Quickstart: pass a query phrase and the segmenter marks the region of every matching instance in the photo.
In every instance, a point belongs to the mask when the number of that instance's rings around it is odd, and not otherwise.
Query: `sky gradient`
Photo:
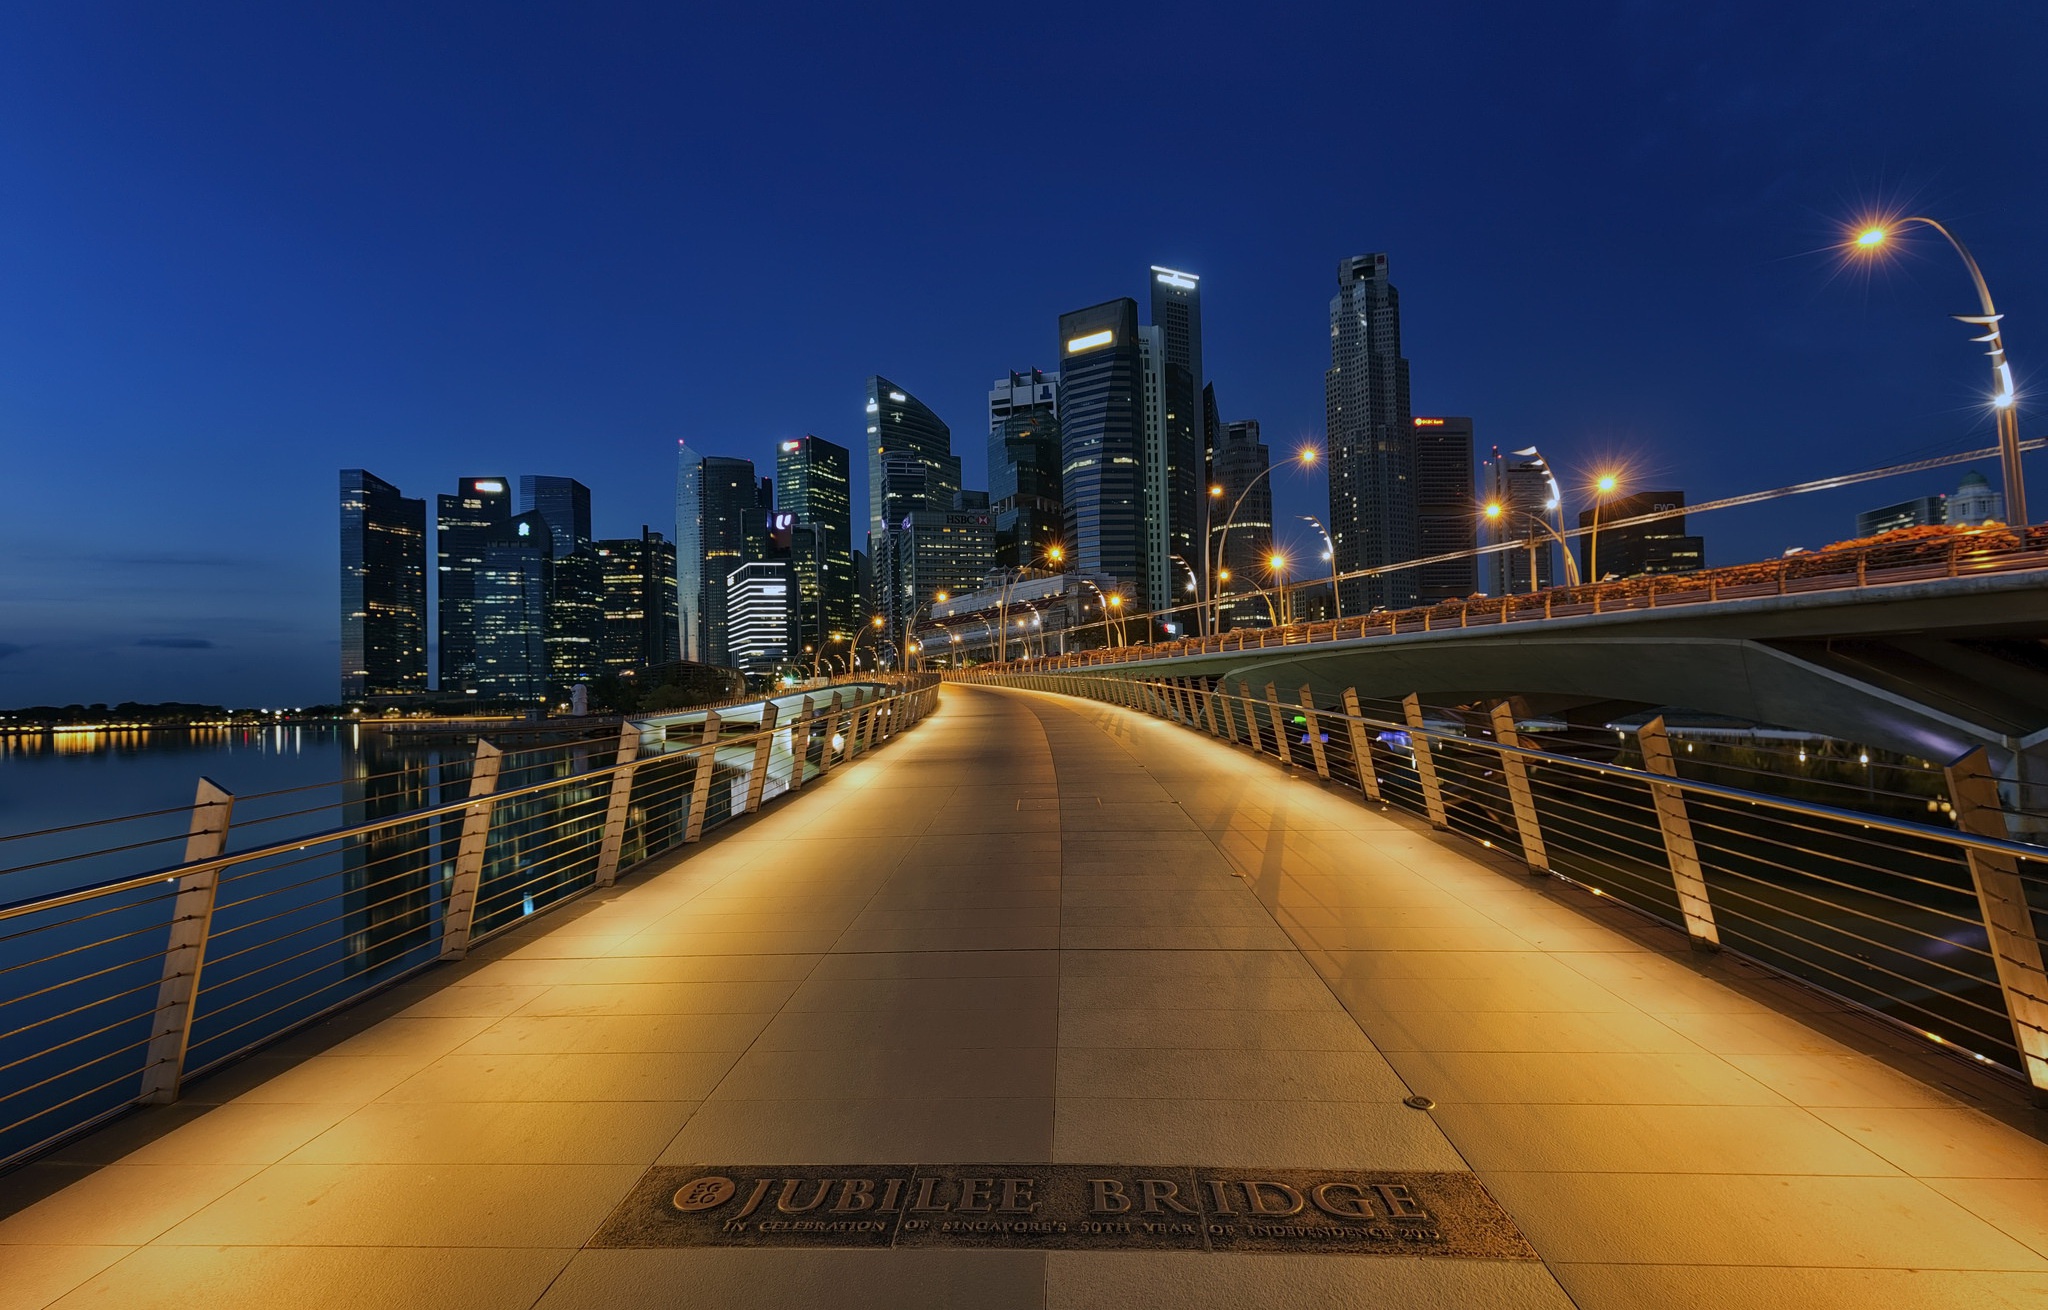
[[[969,485],[984,486],[985,389],[1005,369],[1054,365],[1057,314],[1144,288],[1154,262],[1202,274],[1206,365],[1227,419],[1259,418],[1275,451],[1321,437],[1328,301],[1339,257],[1383,249],[1401,293],[1416,412],[1473,415],[1481,449],[1537,444],[1568,474],[1619,461],[1635,485],[1679,486],[1695,501],[1992,442],[1984,361],[1946,314],[1974,308],[1959,264],[1920,236],[1886,269],[1846,268],[1834,249],[1846,221],[1875,210],[1932,213],[1970,242],[2004,311],[2030,438],[2048,411],[2048,168],[2038,79],[2048,63],[2048,12],[2030,5],[1868,3],[1266,6],[1255,10],[1041,5],[986,18],[972,5],[860,15],[845,7],[777,6],[760,18],[694,6],[134,6],[0,5],[0,706],[161,698],[289,706],[337,697],[337,468],[358,465],[427,498],[467,475],[569,474],[590,485],[599,536],[671,529],[674,442],[772,464],[773,442],[808,431],[860,450],[864,377],[878,371],[914,391],[952,424]],[[1694,520],[1715,564],[1848,537],[1856,509],[1954,486],[1955,470]],[[1280,472],[1280,515],[1323,510],[1324,488]]]

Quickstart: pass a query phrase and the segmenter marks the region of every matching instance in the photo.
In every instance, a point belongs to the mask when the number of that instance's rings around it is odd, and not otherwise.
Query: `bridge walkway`
[[[685,860],[594,896],[191,1088],[184,1103],[132,1116],[0,1182],[0,1307],[359,1307],[924,1306],[1825,1307],[2015,1307],[2048,1301],[2048,1154],[2039,1121],[1985,1099],[1967,1069],[1945,1090],[1893,1068],[1902,1058],[1808,992],[1685,950],[1677,938],[1253,757],[1148,717],[1046,695],[952,685],[923,726],[821,786],[710,839]],[[607,1248],[591,1240],[652,1166],[1066,1162],[1477,1175],[1541,1259],[1117,1250]]]

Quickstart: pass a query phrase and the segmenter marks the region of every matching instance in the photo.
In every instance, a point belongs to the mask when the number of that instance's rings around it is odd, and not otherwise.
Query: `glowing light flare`
[[[1603,494],[1610,493],[1615,490],[1618,484],[1618,478],[1613,474],[1604,474],[1599,476],[1596,482],[1597,489]]]
[[[1504,510],[1503,506],[1498,502],[1488,502],[1483,509],[1484,517],[1490,520],[1497,520],[1502,517]]]
[[[1859,247],[1868,249],[1882,245],[1889,237],[1889,231],[1884,226],[1870,226],[1857,234],[1854,239],[1854,244]]]
[[[1305,465],[1312,465],[1316,463],[1319,457],[1319,452],[1312,445],[1301,449],[1297,455],[1298,460]]]

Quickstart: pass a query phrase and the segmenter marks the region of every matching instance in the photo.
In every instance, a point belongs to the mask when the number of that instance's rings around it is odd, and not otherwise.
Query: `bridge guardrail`
[[[804,694],[786,718],[773,700],[713,710],[658,735],[628,721],[601,763],[587,741],[511,754],[480,738],[462,799],[228,851],[233,795],[201,778],[181,863],[105,877],[0,906],[0,1170],[137,1104],[175,1100],[181,1084],[443,960],[453,960],[533,914],[615,881],[620,871],[700,839],[705,830],[805,786],[914,725],[937,703],[937,678],[912,674]],[[98,873],[109,850],[78,856],[79,870]],[[156,844],[122,843],[122,854]]]
[[[1309,624],[1237,628],[1221,634],[1145,644],[1104,646],[1077,652],[986,666],[1013,670],[1094,668],[1189,656],[1627,612],[1775,596],[1859,589],[1949,578],[2048,568],[2048,524],[2024,529],[1993,526],[1932,539],[1916,538],[1849,549],[1814,552],[1762,563],[1489,597],[1482,596]],[[1260,591],[1219,596],[1216,603],[1241,603],[1267,593]],[[1101,624],[1082,624],[1076,631],[1084,633]],[[1145,616],[1129,615],[1123,622],[1140,622]]]
[[[1684,930],[1697,949],[1730,951],[1848,1002],[1941,1047],[2028,1082],[2038,1098],[2048,1095],[2048,979],[2043,969],[2042,924],[2048,921],[2048,849],[2006,839],[1996,782],[1981,748],[1946,767],[1958,831],[1681,778],[1661,717],[1639,729],[1643,769],[1538,750],[1527,743],[1506,703],[1493,706],[1490,738],[1449,730],[1427,719],[1416,696],[1406,698],[1401,721],[1363,715],[1356,692],[1345,691],[1341,706],[1317,706],[1306,685],[1293,695],[1205,677],[1137,678],[1058,672],[1007,673],[980,669],[952,676],[961,681],[1025,688],[1105,702],[1160,717],[1361,793],[1366,801],[1422,815],[1434,826],[1520,858],[1534,876],[1557,876]]]

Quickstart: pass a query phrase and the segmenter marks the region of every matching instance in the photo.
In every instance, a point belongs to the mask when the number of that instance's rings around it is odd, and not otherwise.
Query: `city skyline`
[[[2037,379],[2047,274],[2025,254],[2039,143],[1985,144],[1972,129],[1981,105],[1895,103],[1870,88],[1949,78],[1981,57],[2012,88],[2042,45],[2038,24],[1987,14],[1967,31],[1907,16],[1845,53],[1827,16],[1773,12],[1772,47],[1741,44],[1742,12],[1664,20],[1514,20],[1469,47],[1470,63],[1398,72],[1348,109],[1304,75],[1296,102],[1195,104],[1166,131],[1209,162],[1217,186],[1258,193],[1256,215],[1188,205],[1180,193],[1124,193],[1113,151],[1091,146],[1056,164],[1058,190],[1123,198],[1071,223],[1037,200],[1006,215],[950,197],[974,172],[961,144],[1036,131],[1025,109],[979,106],[943,124],[888,101],[856,96],[841,134],[779,109],[692,175],[723,197],[678,235],[664,217],[686,192],[652,180],[690,110],[760,79],[822,97],[846,86],[849,52],[891,49],[941,69],[979,38],[971,32],[827,24],[840,49],[770,71],[745,56],[699,77],[651,117],[615,94],[590,96],[575,131],[653,121],[591,160],[560,152],[535,125],[551,112],[493,63],[463,60],[466,30],[421,28],[415,43],[442,62],[393,74],[390,98],[360,123],[337,118],[381,43],[364,24],[320,32],[283,15],[263,27],[141,16],[133,45],[87,18],[48,15],[0,56],[10,121],[0,137],[20,181],[0,226],[18,260],[0,323],[6,449],[27,495],[0,528],[0,547],[28,565],[0,590],[0,702],[184,698],[282,704],[326,699],[338,650],[323,579],[335,564],[329,492],[336,467],[365,467],[417,498],[484,471],[546,469],[592,487],[599,537],[667,523],[675,439],[772,468],[776,442],[811,434],[855,450],[862,379],[879,372],[924,399],[953,430],[966,486],[988,486],[980,433],[989,377],[1059,363],[1050,324],[1071,307],[1133,295],[1152,266],[1201,274],[1204,381],[1215,381],[1222,421],[1258,420],[1276,458],[1322,430],[1319,388],[1330,262],[1368,249],[1393,255],[1416,413],[1471,415],[1484,446],[1540,447],[1564,479],[1612,459],[1634,461],[1634,486],[1683,488],[1691,501],[1991,442],[1978,361],[1943,316],[1967,308],[1967,286],[1931,246],[1880,273],[1843,276],[1830,248],[1863,212],[1909,204],[1954,215],[1999,290],[2023,387]],[[1950,471],[1699,521],[1717,559],[1754,558],[1850,536],[1857,511],[1954,488]],[[909,189],[965,221],[943,242],[898,225],[804,217],[787,182],[752,171],[739,152],[795,150],[806,186]],[[1204,16],[1190,35],[1256,74],[1321,68],[1361,18],[1296,35],[1229,29]],[[1528,51],[1672,93],[1644,98],[1626,126],[1586,96],[1547,97]],[[1374,111],[1396,124],[1373,189],[1320,172],[1317,160]],[[1086,80],[1144,48],[1135,22],[1106,30],[1100,53],[1028,56],[1010,74]],[[632,200],[608,211],[573,204],[510,215],[494,199],[529,175]],[[555,69],[578,88],[620,83],[617,70],[512,33],[503,65]],[[1274,518],[1305,550],[1323,486],[1279,470]],[[1477,107],[1426,121],[1400,109],[1417,98],[1535,104],[1492,142]],[[242,71],[278,41],[310,51],[292,88]],[[199,100],[175,78],[180,61],[217,48],[215,99]],[[914,124],[883,180],[855,136]],[[1410,15],[1376,35],[1448,51],[1444,25]],[[506,114],[490,124],[448,114],[442,84]],[[634,264],[624,277],[582,239],[598,230]],[[968,105],[966,84],[941,73],[936,100]],[[680,30],[653,24],[649,49],[679,50]],[[792,358],[788,307],[800,302],[806,329]],[[2023,393],[2023,435],[2042,430]]]

